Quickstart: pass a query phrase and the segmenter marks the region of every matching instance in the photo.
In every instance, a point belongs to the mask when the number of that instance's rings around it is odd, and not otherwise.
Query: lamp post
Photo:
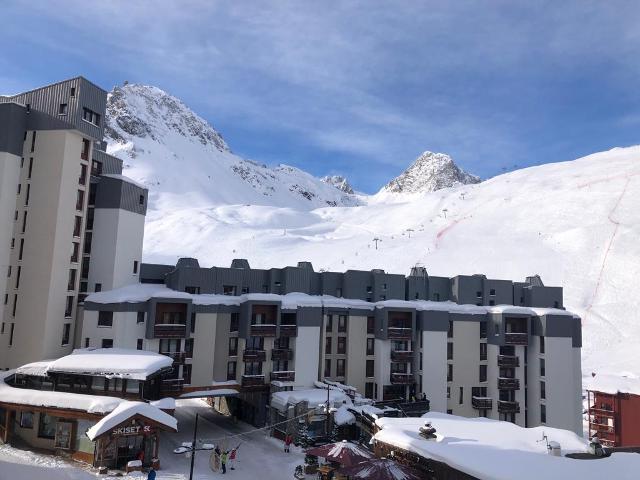
[[[197,433],[199,414],[196,414],[195,421],[193,436],[193,440],[190,447],[184,445],[175,449],[174,449],[173,453],[178,454],[191,453],[190,472],[189,476],[189,480],[193,480],[193,472],[194,468],[195,458],[196,451],[207,450],[211,450],[215,447],[213,445],[205,444],[200,448],[196,448],[197,438]]]

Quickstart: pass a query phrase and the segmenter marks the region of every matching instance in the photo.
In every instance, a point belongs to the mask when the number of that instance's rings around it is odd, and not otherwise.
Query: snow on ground
[[[144,261],[158,263],[173,263],[181,256],[194,256],[204,265],[228,266],[233,258],[247,258],[253,268],[267,268],[293,265],[302,260],[313,261],[314,269],[336,270],[384,268],[387,272],[408,274],[410,267],[419,264],[426,267],[430,275],[485,274],[489,277],[523,281],[527,275],[540,274],[545,284],[564,286],[565,306],[583,318],[583,368],[586,376],[592,372],[613,373],[624,371],[640,374],[635,356],[640,344],[640,299],[635,292],[635,283],[640,274],[640,216],[637,205],[640,194],[640,147],[628,147],[595,154],[578,160],[524,169],[498,176],[476,185],[467,185],[424,194],[396,194],[384,192],[365,198],[365,206],[305,210],[265,205],[217,204],[187,208],[169,200],[153,204],[148,214],[145,234]],[[217,183],[216,188],[225,190],[226,184]],[[376,250],[373,238],[381,239]]]

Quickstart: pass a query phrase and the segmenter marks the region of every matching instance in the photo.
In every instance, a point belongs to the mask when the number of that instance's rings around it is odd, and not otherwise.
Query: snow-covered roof
[[[294,405],[303,401],[307,401],[310,409],[315,408],[320,405],[326,405],[327,397],[327,390],[315,388],[313,389],[307,389],[275,392],[271,396],[271,406],[281,411],[285,411],[288,405]],[[329,399],[331,406],[340,406],[344,403],[350,404],[352,400],[341,390],[332,388],[329,392]]]
[[[102,414],[110,412],[125,400],[113,397],[70,393],[18,388],[9,385],[4,381],[14,374],[14,370],[6,371],[0,372],[0,401],[8,403],[52,408],[67,409],[85,411],[89,413]]]
[[[143,189],[148,189],[148,186],[138,182],[131,178],[120,174],[104,174],[104,173],[100,176],[111,178],[118,179],[136,186]]]
[[[424,300],[388,300],[376,302],[369,302],[357,299],[339,298],[328,295],[309,295],[304,293],[294,292],[283,295],[263,293],[253,293],[236,296],[209,294],[191,294],[171,289],[164,285],[152,284],[134,284],[112,290],[93,293],[86,298],[86,302],[101,304],[124,303],[138,303],[145,302],[153,298],[166,298],[191,300],[194,305],[213,305],[238,306],[247,301],[268,301],[281,303],[282,309],[294,309],[302,307],[319,307],[341,309],[348,309],[352,308],[372,311],[378,308],[407,308],[422,311],[442,311],[467,314],[506,313],[544,316],[548,314],[576,316],[572,313],[562,309],[523,307],[508,305],[488,306],[462,305],[449,301],[440,302]]]
[[[421,418],[379,418],[375,423],[382,429],[373,436],[378,441],[445,463],[458,470],[480,479],[505,480],[537,480],[541,478],[574,478],[589,479],[616,478],[616,480],[636,478],[640,463],[640,455],[617,453],[608,458],[591,461],[549,456],[543,436],[560,444],[563,455],[570,452],[587,452],[587,442],[573,432],[547,427],[523,428],[511,423],[481,418],[467,418],[437,413],[427,413]],[[426,421],[430,421],[439,434],[438,440],[427,440],[419,435],[418,430]]]
[[[340,426],[345,425],[351,425],[355,423],[355,417],[353,413],[349,411],[347,405],[341,405],[334,413],[334,420],[336,424]]]
[[[44,376],[49,372],[58,372],[97,376],[109,378],[124,378],[138,380],[144,380],[158,371],[172,366],[173,360],[167,356],[148,351],[128,349],[109,348],[107,349],[76,349],[71,354],[53,361],[43,362],[37,362],[20,367],[15,372],[19,374]]]
[[[103,418],[86,432],[87,437],[92,441],[107,432],[126,421],[128,419],[136,415],[142,416],[162,425],[170,430],[177,431],[177,421],[175,418],[156,407],[147,403],[141,402],[124,401],[108,415]]]
[[[618,375],[603,373],[596,373],[595,375],[590,377],[583,382],[586,390],[596,391],[610,394],[623,393],[628,393],[640,395],[640,377],[630,373],[622,373]]]
[[[219,397],[236,396],[240,393],[234,389],[212,389],[210,390],[202,390],[189,392],[181,394],[179,398],[182,399],[192,398]]]

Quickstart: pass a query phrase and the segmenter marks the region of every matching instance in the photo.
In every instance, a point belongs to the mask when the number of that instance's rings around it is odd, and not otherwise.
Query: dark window
[[[96,197],[96,184],[90,184],[89,187],[89,195],[88,204],[89,206],[93,206],[95,205]]]
[[[17,305],[17,301],[18,297],[17,294],[14,294],[14,297],[12,311],[12,316],[15,317],[16,315]]]
[[[192,334],[195,333],[196,321],[196,313],[194,312],[192,312],[191,316],[191,320],[190,331]]]
[[[540,354],[544,354],[545,352],[545,338],[544,336],[540,336]]]
[[[374,360],[366,360],[366,377],[373,377],[374,375]]]
[[[21,266],[18,266],[17,268],[16,275],[16,279],[15,288],[18,289],[20,284],[21,270]]]
[[[17,187],[17,195],[20,195],[22,189],[22,185],[20,182]]]
[[[490,300],[489,303],[490,306],[494,306],[495,305],[495,301],[494,300]]]
[[[87,232],[85,235],[83,253],[89,255],[91,254],[92,238],[92,232]]]
[[[546,423],[546,406],[544,405],[540,405],[540,419],[541,423]]]
[[[14,249],[15,245],[15,238],[12,238],[11,241],[11,249]]]
[[[186,358],[193,358],[194,342],[194,338],[190,338],[185,340],[185,354]]]
[[[28,170],[28,174],[27,178],[30,179],[32,178],[33,162],[33,157],[30,157]]]
[[[337,348],[337,353],[340,354],[346,354],[346,337],[338,337]]]
[[[73,234],[74,237],[80,237],[81,232],[82,218],[81,216],[76,216],[75,218]]]
[[[345,315],[339,315],[338,318],[338,332],[346,332],[347,330],[347,316]]]
[[[11,276],[12,272],[12,267],[13,266],[9,265],[7,271],[7,277],[9,278]]]
[[[56,418],[48,415],[44,413],[39,413],[38,432],[38,438],[53,439],[55,438]]]
[[[487,323],[485,322],[480,322],[480,338],[487,338]]]
[[[453,358],[453,344],[452,342],[448,342],[447,345],[447,360],[452,360]]]
[[[263,350],[264,348],[264,337],[250,336],[246,341],[245,345],[246,349],[255,350]]]
[[[247,375],[262,375],[262,368],[263,362],[246,362],[245,365],[245,370],[244,374]]]
[[[183,378],[184,384],[191,384],[192,365],[188,364],[184,364],[186,365],[183,365]]]
[[[30,195],[30,184],[27,184],[27,188],[25,198],[25,206],[27,206],[29,205]]]
[[[26,412],[24,411],[20,413],[20,421],[19,423],[21,428],[26,429],[32,429],[33,427],[33,412]]]
[[[58,110],[59,115],[66,115],[68,111],[68,104],[65,103],[61,103],[59,106],[59,112]]]
[[[5,332],[5,322],[2,322],[0,328],[0,334],[4,334]]]
[[[374,355],[374,350],[375,340],[372,338],[367,338],[366,351],[366,355]]]
[[[145,319],[145,312],[137,312],[137,323],[139,324],[144,323]]]
[[[343,359],[338,359],[337,361],[336,376],[339,377],[344,377],[345,375],[345,360]]]
[[[481,343],[480,346],[480,360],[487,360],[487,344],[485,343]]]
[[[238,348],[238,341],[237,337],[232,337],[230,338],[229,339],[229,348],[228,355],[231,356],[237,356]]]
[[[101,346],[103,348],[113,348],[113,339],[108,339],[104,338],[106,339],[102,339]]]
[[[87,212],[86,227],[85,227],[87,231],[93,230],[95,214],[95,209],[93,208],[88,208]]]
[[[487,365],[480,365],[479,368],[479,381],[482,382],[486,382],[487,380]]]
[[[72,245],[72,252],[71,259],[70,257],[71,262],[78,262],[79,256],[79,243],[77,242],[73,242]]]
[[[374,394],[374,384],[370,382],[366,382],[368,383],[365,383],[365,397],[368,398],[373,398]]]
[[[496,293],[495,289],[490,289],[490,296],[495,296],[496,294]]]
[[[325,328],[327,332],[331,332],[333,328],[333,315],[328,314],[327,316]]]
[[[143,350],[143,339],[139,338],[141,339],[137,339],[137,350]]]
[[[448,338],[452,338],[453,336],[453,321],[451,320],[449,320],[447,336]]]
[[[239,313],[231,313],[230,326],[230,332],[236,332],[238,331],[239,321]]]
[[[139,195],[139,205],[144,205],[145,198],[144,195]]]
[[[331,377],[331,360],[329,359],[325,359],[324,376],[325,377]]]
[[[78,211],[82,211],[84,206],[84,191],[82,190],[78,190],[77,193],[76,206],[76,210]]]
[[[546,392],[545,383],[546,382],[542,381],[540,383],[540,398],[542,399],[546,399]]]
[[[69,323],[65,323],[64,325],[63,323],[62,343],[61,343],[64,347],[64,345],[68,345],[70,340],[70,330],[71,324]]]
[[[367,334],[374,334],[375,332],[375,317],[367,317]]]
[[[103,167],[102,163],[95,160],[92,160],[91,165],[91,175],[96,176],[102,175],[102,171]]]
[[[85,348],[88,348],[90,344],[90,339],[89,337],[85,337],[85,345],[84,343]]]
[[[336,297],[341,298],[342,296],[342,290],[341,288],[337,288],[336,291]]]
[[[449,386],[447,386],[446,393],[446,398],[449,399],[451,398],[451,387]]]
[[[112,327],[113,323],[113,312],[109,311],[99,311],[98,318],[98,327]]]
[[[133,264],[133,273],[136,274],[138,273],[138,261],[134,261]]]
[[[332,348],[332,337],[326,337],[325,340],[325,354],[331,354]]]
[[[236,380],[236,361],[231,361],[227,363],[227,380]]]
[[[11,346],[13,345],[14,334],[14,330],[15,324],[13,323],[11,323],[10,332],[9,341],[8,345]]]
[[[185,293],[194,294],[200,294],[200,287],[194,286],[185,286]]]
[[[76,279],[76,274],[77,270],[75,269],[70,269],[69,271],[68,284],[68,290],[71,291],[75,289]]]
[[[447,373],[447,380],[448,382],[452,381],[453,375],[453,366],[452,364],[448,364]]]
[[[223,285],[223,295],[235,296],[236,294],[236,286],[228,285]]]
[[[463,391],[463,387],[459,387],[459,404],[463,404],[463,396],[464,398]]]
[[[73,306],[74,302],[74,296],[67,296],[65,310],[65,317],[69,319],[72,315]]]
[[[545,376],[545,359],[540,359],[540,376],[543,377]]]
[[[451,415],[453,413],[452,409],[447,409],[447,414]]]
[[[94,292],[100,292],[102,288],[102,284],[100,283],[96,283],[95,285]]]
[[[87,168],[86,165],[81,165],[81,172],[79,178],[79,184],[82,185],[86,185]]]
[[[97,113],[85,107],[84,109],[83,107],[83,119],[86,121],[98,126],[100,125],[100,114]]]
[[[25,233],[26,229],[27,213],[29,212],[25,211],[24,210],[23,216],[22,229],[22,233]]]
[[[76,88],[75,87],[71,87],[70,90],[70,97],[75,97],[76,92]]]
[[[31,148],[30,151],[33,152],[34,152],[35,148],[36,136],[36,131],[33,131],[32,136]],[[29,108],[28,109],[29,111]]]

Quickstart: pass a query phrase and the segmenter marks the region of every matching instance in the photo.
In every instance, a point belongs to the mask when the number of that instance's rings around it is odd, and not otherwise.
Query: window
[[[542,399],[546,399],[546,386],[544,381],[540,381],[540,398]]]
[[[239,313],[231,313],[230,324],[230,332],[236,332],[238,331],[239,321]]]
[[[138,261],[134,261],[133,264],[133,274],[137,274],[138,272]]]
[[[487,344],[485,343],[481,343],[480,346],[480,360],[482,361],[487,360]]]
[[[262,375],[262,368],[263,362],[260,362],[256,361],[254,362],[245,362],[245,369],[244,374],[247,375]]]
[[[487,380],[487,365],[480,365],[479,368],[479,381],[482,382],[486,382]]]
[[[325,354],[331,354],[332,352],[332,338],[330,337],[326,337],[325,340]]]
[[[194,342],[194,338],[190,338],[185,340],[184,346],[185,354],[186,358],[193,358]]]
[[[137,312],[137,324],[140,324],[145,322],[145,312]]]
[[[480,322],[480,338],[487,338],[487,323],[485,322]]]
[[[325,328],[326,332],[331,332],[333,328],[332,326],[333,324],[333,315],[329,315],[331,314],[327,315],[327,319],[326,321]]]
[[[540,419],[541,423],[546,423],[546,406],[542,404],[541,406],[540,404]]]
[[[64,346],[69,344],[70,338],[70,330],[71,324],[66,322],[63,326],[62,341],[61,345]]]
[[[145,199],[144,195],[140,194],[142,195],[139,195],[139,205],[144,205]]]
[[[347,316],[345,315],[339,315],[338,318],[338,332],[346,332],[347,330]]]
[[[540,359],[540,376],[543,377],[545,376],[545,359]]]
[[[33,152],[35,151],[36,135],[36,131],[33,131],[32,136],[31,148],[30,151]],[[29,112],[30,108],[28,104],[27,103],[28,107],[27,109]]]
[[[72,262],[78,262],[79,256],[79,243],[77,242],[73,242],[72,245],[72,254],[70,260]]]
[[[374,360],[366,360],[366,377],[373,377],[374,375]]]
[[[374,350],[375,340],[372,338],[367,338],[366,349],[366,355],[374,355]]]
[[[452,409],[447,409],[447,414],[451,415],[453,413]]]
[[[43,413],[40,413],[39,417],[38,428],[38,438],[53,439],[55,438],[55,426],[56,422],[56,418]]]
[[[325,377],[331,377],[331,360],[329,359],[325,359],[324,376]]]
[[[71,318],[73,309],[74,300],[75,296],[67,296],[66,300],[65,311],[65,317],[67,318]]]
[[[451,387],[449,386],[447,386],[446,391],[446,398],[449,399],[451,398]]]
[[[20,420],[19,424],[21,428],[26,429],[32,429],[33,427],[33,412],[29,412],[23,411],[20,414]]]
[[[32,178],[33,162],[33,157],[30,157],[29,163],[28,172],[27,178],[30,179]]]
[[[143,340],[144,339],[141,338],[137,339],[137,347],[136,345],[137,350],[143,350]]]
[[[61,115],[67,115],[68,109],[68,104],[64,103],[61,103],[59,106],[58,114]]]
[[[370,399],[373,398],[374,394],[374,384],[370,382],[366,382],[365,385],[365,397]]]
[[[496,294],[496,290],[494,289],[490,289],[490,296],[495,296]]]
[[[84,346],[85,348],[89,348],[90,344],[90,339],[89,337],[85,337],[85,341]]]
[[[0,334],[4,334],[5,332],[5,322],[2,322],[0,328]]]
[[[449,320],[448,326],[447,337],[449,338],[453,338],[453,321],[451,320]]]
[[[238,348],[238,341],[237,337],[232,337],[230,338],[229,339],[229,344],[228,355],[231,356],[237,356]]]
[[[540,354],[544,354],[545,352],[545,338],[544,336],[540,336]]]
[[[86,193],[82,190],[78,190],[77,193],[76,206],[76,210],[78,211],[82,211],[84,206],[84,193]]]
[[[12,238],[11,241],[11,249],[14,249],[15,245],[15,238]]]
[[[94,292],[100,292],[102,288],[102,284],[100,283],[96,283],[94,288]]]
[[[366,292],[367,294],[371,294],[373,291],[372,286],[367,286],[366,288]]]
[[[23,215],[23,219],[21,232],[24,233],[25,233],[26,229],[26,224],[28,211],[24,211]]]
[[[7,276],[8,278],[11,277],[12,271],[12,267],[13,266],[9,265],[7,271]]]
[[[453,366],[452,364],[448,364],[447,373],[447,381],[450,382],[452,381],[453,377]]]
[[[191,384],[191,380],[192,366],[191,364],[187,364],[183,365],[183,374],[182,379],[183,377],[184,384]]]
[[[367,317],[367,334],[374,334],[375,332],[375,317]]]
[[[76,237],[80,237],[82,221],[82,217],[80,216],[76,216],[75,218],[74,225],[73,236]]]
[[[448,342],[447,345],[447,360],[453,360],[453,344],[452,342]]]
[[[478,298],[482,298],[482,293],[481,291],[477,291],[476,293],[476,297]]]
[[[227,380],[235,380],[236,378],[236,361],[231,361],[227,363]]]
[[[494,306],[495,305],[495,301],[494,300],[490,300],[489,303],[490,306]]]
[[[98,176],[102,174],[102,170],[103,168],[102,163],[95,160],[92,160],[91,165],[91,175],[96,176]],[[95,204],[95,196],[93,200]],[[91,196],[91,191],[90,194]]]
[[[15,324],[11,322],[10,333],[9,341],[8,345],[11,346],[13,345],[14,333]],[[15,306],[15,303],[14,304]]]
[[[30,184],[27,184],[27,188],[25,198],[25,206],[27,206],[29,205],[30,195]]]
[[[101,346],[101,348],[113,348],[113,339],[109,339],[105,338],[106,339],[102,339]]]
[[[70,269],[69,271],[68,284],[68,290],[70,291],[75,289],[76,279],[76,274],[77,270],[75,269]]]
[[[19,266],[17,267],[16,276],[15,289],[19,289],[21,273],[21,266]]]
[[[346,337],[338,337],[337,348],[337,354],[346,354]]]
[[[22,188],[21,189],[22,184],[18,184],[17,191],[17,195],[20,195]]]
[[[12,311],[12,316],[14,317],[16,316],[17,304],[17,298],[18,298],[17,294],[14,294],[14,297]]]
[[[338,359],[337,361],[336,376],[339,377],[344,377],[345,375],[345,360],[343,359]]]
[[[93,124],[94,125],[99,126],[100,124],[100,114],[97,113],[85,107],[84,109],[83,107],[83,120]]]
[[[336,291],[336,297],[341,298],[342,296],[342,290],[341,288],[337,288]]]
[[[75,97],[76,91],[76,87],[71,87],[70,90],[70,97]]]
[[[463,404],[463,387],[459,387],[459,404]]]
[[[223,285],[223,295],[235,296],[236,294],[236,287],[231,285]]]
[[[87,169],[86,165],[81,165],[81,172],[79,178],[79,184],[82,185],[86,185]]]
[[[109,311],[99,311],[98,316],[98,327],[105,327],[109,328],[112,327],[113,323],[113,312]]]

